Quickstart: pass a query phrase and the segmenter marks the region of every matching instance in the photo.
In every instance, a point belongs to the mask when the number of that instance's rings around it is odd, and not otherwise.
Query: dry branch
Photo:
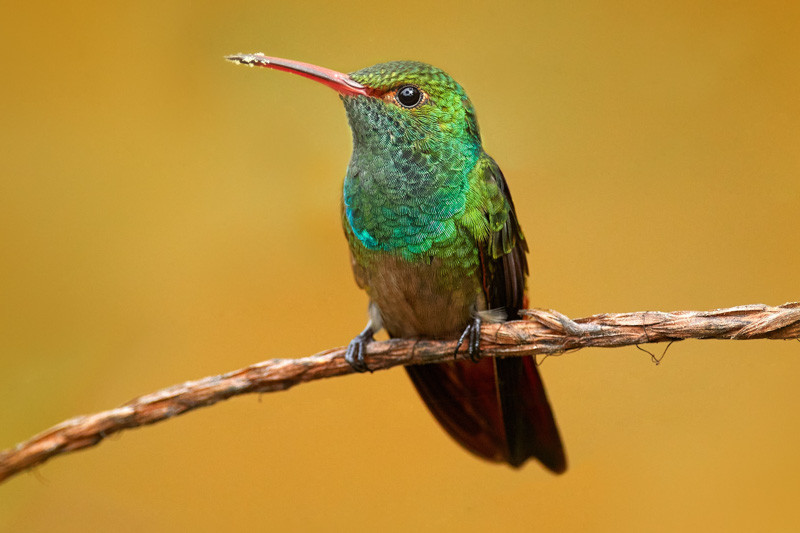
[[[553,310],[524,310],[525,320],[483,326],[481,333],[482,356],[516,356],[559,353],[586,347],[613,347],[689,339],[800,339],[800,301],[774,307],[758,304],[709,311],[647,312],[603,314],[572,320]],[[338,348],[300,359],[274,359],[221,375],[190,381],[139,397],[115,409],[69,419],[10,449],[0,452],[0,481],[41,463],[54,456],[96,445],[106,437],[122,430],[158,422],[197,408],[210,405],[237,395],[285,390],[299,383],[347,374],[354,372],[343,359],[345,348]],[[395,340],[369,343],[366,360],[373,371],[401,365],[434,363],[452,360],[456,341]]]

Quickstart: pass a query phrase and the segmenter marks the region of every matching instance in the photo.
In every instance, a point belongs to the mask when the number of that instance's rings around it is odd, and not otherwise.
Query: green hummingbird
[[[534,358],[479,358],[480,323],[519,318],[518,311],[526,306],[527,246],[505,178],[497,164],[483,149],[474,107],[461,86],[444,71],[421,62],[397,61],[382,63],[347,74],[310,64],[256,54],[227,56],[230,61],[298,74],[337,90],[344,104],[353,136],[353,152],[344,178],[341,215],[356,283],[369,295],[369,321],[365,329],[349,343],[346,359],[358,372],[368,370],[364,348],[383,327],[392,338],[459,339],[459,346],[466,340],[471,361],[457,360],[443,364],[407,366],[406,370],[433,415],[455,440],[479,457],[517,467],[533,456],[554,473],[566,470],[566,460],[559,434]]]

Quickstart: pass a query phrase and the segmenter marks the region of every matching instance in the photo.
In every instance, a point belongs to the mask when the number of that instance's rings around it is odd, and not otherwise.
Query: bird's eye
[[[422,102],[423,98],[423,93],[418,87],[411,85],[404,85],[397,90],[396,95],[397,100],[404,108],[414,108]]]

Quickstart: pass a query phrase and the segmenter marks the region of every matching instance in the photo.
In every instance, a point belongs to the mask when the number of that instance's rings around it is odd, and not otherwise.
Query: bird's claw
[[[471,323],[465,328],[458,341],[455,351],[454,356],[456,356],[463,342],[468,339],[468,343],[467,343],[469,359],[473,362],[477,362],[481,359],[480,350],[480,341],[481,319],[478,317],[474,317]]]
[[[353,339],[349,344],[345,354],[345,361],[357,372],[362,373],[368,371],[372,372],[369,368],[365,360],[366,345],[373,340],[373,333],[370,327]]]

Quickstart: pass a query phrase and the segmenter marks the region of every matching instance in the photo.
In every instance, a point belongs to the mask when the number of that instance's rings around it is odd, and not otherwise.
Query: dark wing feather
[[[405,367],[419,393],[439,423],[465,448],[486,459],[521,466],[529,457],[535,457],[551,470],[558,473],[565,471],[566,461],[558,431],[534,358],[486,358],[478,362],[458,361],[434,365]],[[526,254],[527,248],[504,177],[494,161],[489,160],[485,180],[495,185],[506,199],[509,209],[504,225],[486,241],[478,243],[484,295],[489,309],[504,308],[509,319],[518,319],[518,311],[526,306],[525,279],[528,273]]]
[[[488,166],[491,172],[487,179],[493,181],[507,201],[509,208],[508,217],[502,229],[490,236],[487,251],[481,250],[482,269],[491,278],[483,284],[490,289],[486,295],[489,308],[503,307],[509,319],[516,319],[518,311],[525,307],[525,280],[529,272],[526,255],[529,250],[517,218],[514,205],[503,174],[494,161]]]
[[[496,383],[508,449],[508,462],[515,466],[522,465],[529,457],[535,457],[551,470],[560,473],[566,469],[566,459],[557,426],[534,358],[509,357],[505,358],[494,358]],[[489,289],[486,295],[489,308],[505,308],[508,318],[513,320],[519,318],[518,311],[526,306],[525,281],[528,271],[526,254],[528,248],[517,219],[512,198],[502,173],[493,160],[490,167],[493,179],[506,199],[510,208],[507,220],[501,231],[493,235],[500,242],[490,242],[489,250],[510,250],[501,256],[491,253],[481,254],[481,259],[487,263],[481,269],[492,277],[483,285]]]

